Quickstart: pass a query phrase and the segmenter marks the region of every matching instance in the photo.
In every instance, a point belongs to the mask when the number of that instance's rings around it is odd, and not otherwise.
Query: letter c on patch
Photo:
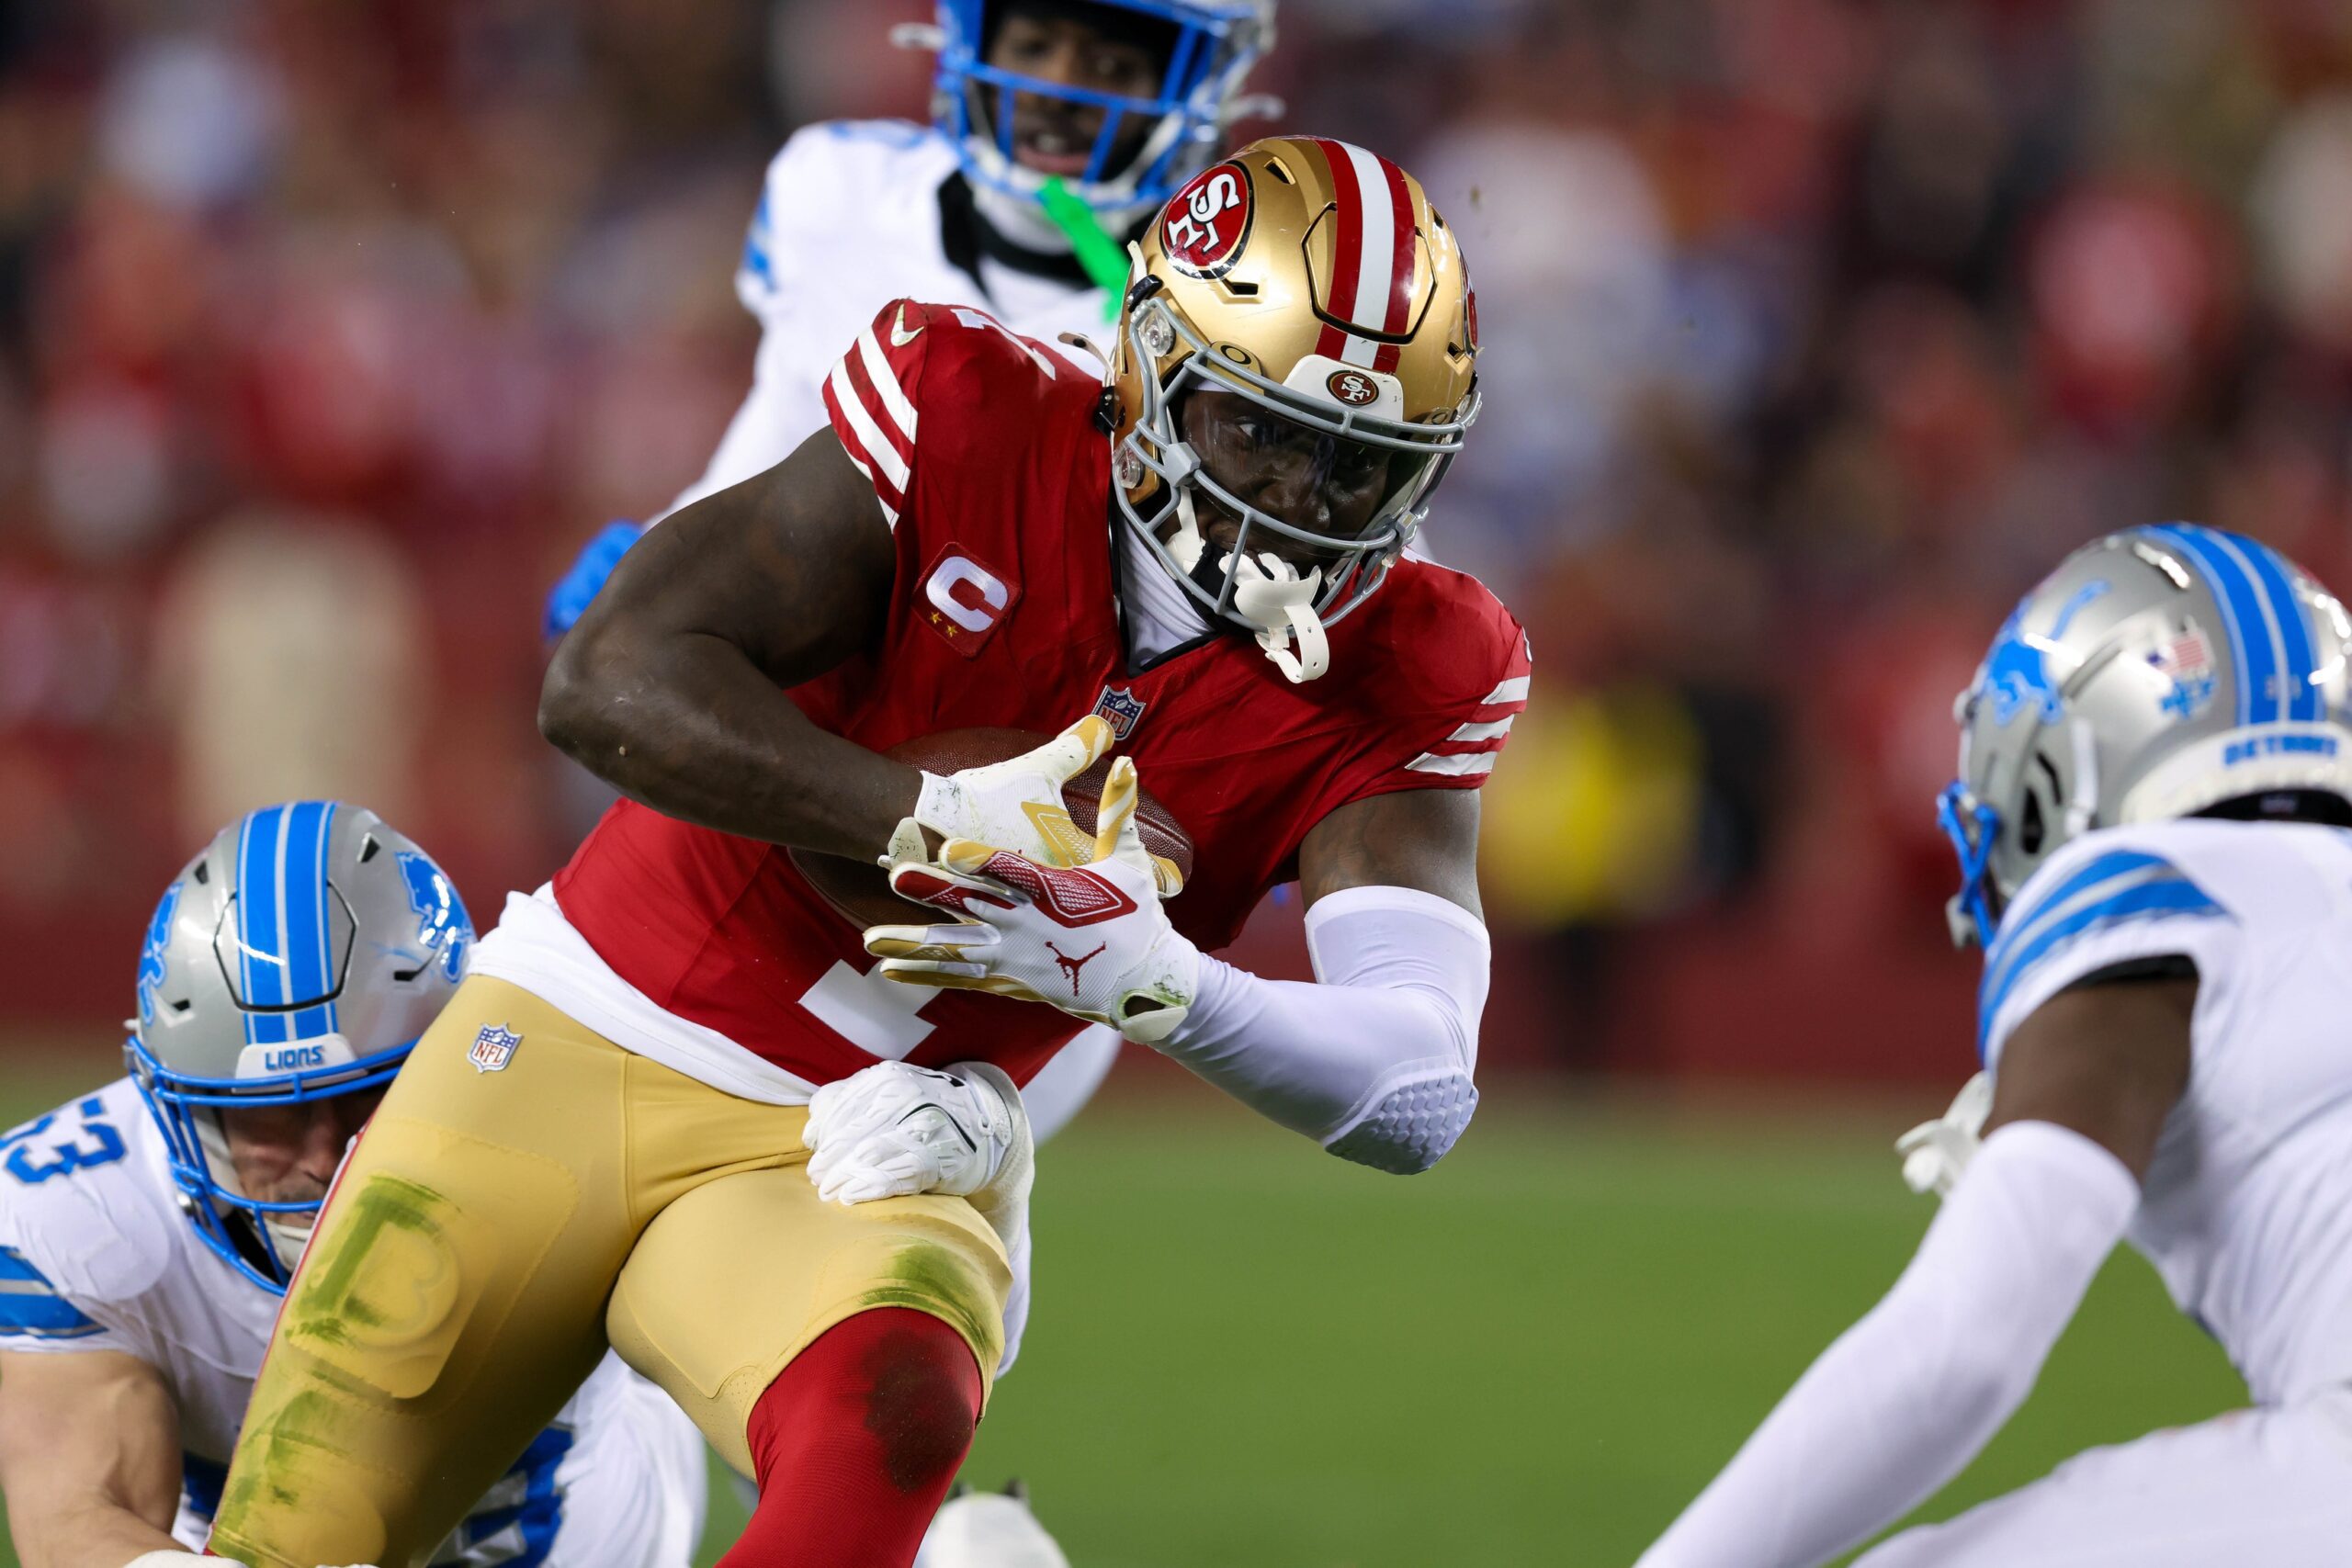
[[[952,623],[967,632],[977,634],[989,629],[1011,601],[1008,588],[1000,579],[965,556],[954,555],[942,561],[927,581],[925,592],[928,602]]]

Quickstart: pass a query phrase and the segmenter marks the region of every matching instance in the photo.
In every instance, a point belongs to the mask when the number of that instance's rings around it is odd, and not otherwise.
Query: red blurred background
[[[1432,552],[1486,576],[1532,628],[1535,696],[1487,793],[1488,888],[1499,964],[1484,1051],[1510,1066],[1717,1077],[1951,1078],[1968,1067],[1973,959],[1950,950],[1939,905],[1951,875],[1928,806],[1952,762],[1950,704],[2009,602],[2069,547],[2114,525],[2185,515],[2263,536],[2339,585],[2352,540],[2352,8],[2326,0],[1283,0],[1283,44],[1259,84],[1289,98],[1288,124],[1372,143],[1417,171],[1465,240],[1486,321],[1487,411],[1431,520]],[[0,28],[0,1038],[102,1041],[129,1006],[137,942],[153,897],[216,826],[266,800],[328,793],[373,804],[448,864],[481,917],[560,863],[599,799],[533,732],[544,590],[599,524],[658,511],[698,471],[748,381],[754,331],[729,282],[763,164],[789,127],[819,117],[922,114],[928,63],[885,42],[915,0],[350,0],[345,4],[18,0]],[[1297,964],[1295,899],[1252,928],[1258,962]]]

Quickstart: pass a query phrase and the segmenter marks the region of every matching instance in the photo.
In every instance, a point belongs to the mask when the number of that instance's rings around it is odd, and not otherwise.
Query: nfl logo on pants
[[[469,1051],[468,1059],[478,1072],[500,1071],[505,1068],[521,1039],[520,1035],[500,1025],[487,1025],[481,1030]]]

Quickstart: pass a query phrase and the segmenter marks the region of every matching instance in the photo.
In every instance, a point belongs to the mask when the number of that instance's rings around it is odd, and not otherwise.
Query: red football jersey
[[[1115,590],[1109,441],[1097,420],[1098,378],[974,310],[898,302],[885,309],[833,372],[824,395],[836,434],[875,489],[895,532],[896,584],[881,646],[789,694],[814,723],[876,750],[941,729],[995,726],[1053,733],[1091,711],[1109,718],[1148,787],[1189,833],[1197,852],[1191,883],[1166,907],[1175,927],[1206,950],[1227,944],[1268,890],[1295,877],[1303,837],[1335,807],[1389,790],[1480,786],[1526,696],[1529,665],[1523,631],[1476,579],[1423,561],[1401,560],[1365,604],[1330,630],[1330,672],[1294,686],[1247,637],[1216,635],[1135,674],[1126,668]],[[943,990],[923,1001],[874,975],[857,931],[802,879],[784,848],[685,824],[625,799],[612,807],[554,882],[563,914],[612,969],[656,1003],[813,1082],[833,1081],[889,1055],[929,1066],[986,1058],[1023,1082],[1082,1025],[1051,1008],[979,993]]]

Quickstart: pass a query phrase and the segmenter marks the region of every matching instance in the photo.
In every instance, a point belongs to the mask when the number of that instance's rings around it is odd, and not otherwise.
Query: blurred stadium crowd
[[[1952,766],[1949,705],[2012,598],[2075,542],[2130,522],[2188,515],[2265,536],[2341,585],[2352,547],[2352,6],[2308,0],[1282,0],[1282,44],[1257,84],[1289,99],[1289,124],[1372,143],[1417,171],[1464,238],[1486,322],[1486,413],[1431,521],[1431,552],[1486,576],[1532,630],[1537,690],[1487,796],[1490,915],[1501,937],[1490,1058],[1690,1073],[1956,1076],[1968,1061],[1970,960],[1947,950],[1938,903],[1952,879],[1928,803]],[[542,592],[602,521],[658,512],[698,471],[747,381],[754,330],[729,282],[763,163],[789,127],[819,117],[923,114],[927,62],[886,42],[920,0],[24,0],[0,13],[0,881],[1,1024],[94,1029],[125,1010],[134,938],[157,887],[217,823],[263,800],[324,792],[367,800],[436,851],[483,917],[558,864],[596,802],[532,732]]]

